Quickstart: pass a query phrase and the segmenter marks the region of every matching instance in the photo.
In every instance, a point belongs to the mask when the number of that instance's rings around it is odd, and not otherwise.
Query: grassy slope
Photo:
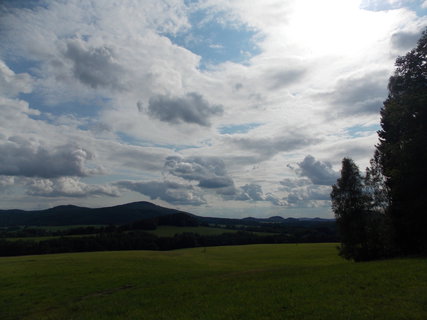
[[[188,249],[166,252],[130,251],[65,254],[0,258],[0,319],[201,319],[396,319],[427,319],[427,259],[400,259],[356,264],[337,258],[335,244],[263,245]]]

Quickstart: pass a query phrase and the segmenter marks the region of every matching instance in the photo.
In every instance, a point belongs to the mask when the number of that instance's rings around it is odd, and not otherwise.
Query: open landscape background
[[[427,319],[427,219],[425,203],[427,164],[427,1],[363,0],[269,0],[263,1],[223,0],[98,1],[8,0],[0,2],[0,319],[418,319]]]
[[[291,218],[285,219],[281,217],[259,218],[249,217],[241,219],[233,219],[197,216],[189,213],[158,206],[148,202],[137,202],[112,207],[98,208],[88,208],[73,206],[62,206],[40,211],[0,210],[0,256],[89,251],[124,250],[167,250],[184,248],[234,245],[240,244],[271,243],[331,242],[339,241],[335,219],[299,219]]]

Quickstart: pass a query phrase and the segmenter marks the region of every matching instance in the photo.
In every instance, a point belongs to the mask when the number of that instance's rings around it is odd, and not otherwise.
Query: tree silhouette
[[[427,216],[425,198],[427,191],[426,179],[427,175],[427,28],[419,40],[416,48],[396,60],[396,69],[394,75],[390,78],[388,86],[389,94],[383,105],[381,112],[381,125],[382,129],[378,132],[380,141],[377,146],[383,175],[386,177],[386,184],[390,191],[391,201],[389,211],[395,231],[396,242],[403,253],[412,253],[427,252]]]
[[[369,200],[364,191],[364,184],[358,168],[352,159],[344,158],[342,162],[341,177],[337,180],[336,184],[332,186],[331,198],[332,202],[332,208],[335,215],[341,239],[340,255],[348,259],[361,260],[367,260],[368,242],[366,231],[366,224],[369,204]]]

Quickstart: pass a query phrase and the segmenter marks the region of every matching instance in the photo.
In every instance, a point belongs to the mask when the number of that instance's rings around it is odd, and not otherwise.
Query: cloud
[[[234,181],[228,174],[224,161],[215,157],[195,157],[183,158],[174,156],[166,158],[165,166],[165,170],[170,174],[188,181],[194,181],[198,182],[198,187],[205,189],[214,190],[217,195],[221,196],[224,200],[247,201],[268,201],[276,205],[281,205],[280,200],[270,193],[266,195],[263,193],[261,185],[255,184],[246,184],[239,188],[235,187]]]
[[[302,162],[298,163],[299,168],[298,172],[300,176],[303,176],[309,178],[313,184],[318,185],[333,185],[338,177],[339,174],[332,169],[332,165],[327,162],[323,162],[316,160],[312,155],[307,155]]]
[[[276,71],[269,75],[269,83],[270,81],[269,89],[276,90],[287,86],[290,84],[295,83],[301,80],[301,79],[306,72],[306,70],[302,69],[288,69],[290,70],[286,70]]]
[[[30,93],[32,89],[32,79],[30,75],[26,73],[15,74],[1,59],[0,61],[0,96],[7,97],[16,97],[20,93]]]
[[[233,179],[228,175],[224,161],[215,157],[194,157],[184,158],[173,156],[166,159],[164,167],[166,171],[174,176],[179,177],[188,181],[197,181],[199,187],[210,189],[214,189],[234,187]]]
[[[365,114],[378,114],[383,102],[387,96],[387,83],[390,73],[384,70],[380,70],[361,76],[352,76],[344,78],[338,81],[335,88],[332,93],[328,93],[322,97],[330,100],[332,104],[331,114],[339,116],[351,116]]]
[[[264,198],[264,200],[269,202],[276,206],[285,206],[285,203],[281,200],[271,193],[267,193]]]
[[[330,189],[320,190],[314,189],[313,190],[314,186],[308,187],[307,188],[294,190],[284,198],[287,207],[296,208],[309,208],[330,207]]]
[[[120,181],[114,184],[121,188],[122,188],[138,192],[147,196],[154,200],[159,199],[175,205],[186,205],[199,206],[207,203],[204,198],[202,193],[191,185],[184,184],[168,181],[161,182],[157,181],[142,182],[128,181]]]
[[[380,11],[384,10],[385,11],[402,8],[409,6],[410,6],[416,2],[418,1],[414,0],[363,0],[360,6],[365,9],[370,10],[376,11]]]
[[[159,95],[152,97],[149,101],[148,110],[148,114],[153,118],[159,119],[161,121],[173,124],[186,123],[195,124],[206,127],[211,126],[210,119],[215,116],[221,116],[223,113],[223,107],[220,105],[210,105],[200,94],[192,92],[193,93],[188,93],[182,97],[171,97],[163,95]]]
[[[12,187],[15,183],[15,177],[11,176],[1,176],[0,174],[0,193],[2,193],[6,191]]]
[[[295,179],[287,178],[280,181],[281,187],[282,185],[281,190],[283,190],[287,192],[289,192],[293,189],[303,187],[311,184],[311,182],[310,180],[305,178],[301,179]]]
[[[245,201],[251,201],[255,202],[260,201],[265,202],[269,202],[276,206],[282,206],[285,204],[281,200],[271,193],[264,194],[263,189],[262,191],[262,186],[258,184],[251,183],[243,185],[239,188],[229,188],[218,192],[224,200]]]
[[[104,151],[106,154],[106,158],[120,166],[127,168],[127,169],[132,168],[139,170],[146,170],[152,172],[163,170],[163,162],[166,156],[172,152],[165,149],[150,147],[144,147],[132,145],[127,145],[116,143],[110,143],[104,146],[109,149]]]
[[[262,188],[260,185],[254,184],[247,184],[241,187],[241,188],[248,199],[255,201],[264,201],[264,197],[263,193]]]
[[[391,42],[393,49],[395,49],[399,52],[410,50],[416,46],[417,42],[421,35],[419,32],[407,32],[401,31],[403,32],[398,32],[393,34],[391,38]]]
[[[283,200],[284,205],[291,208],[302,208],[325,207],[330,207],[330,199],[331,185],[316,185],[312,184],[311,180],[304,178],[293,179],[287,178],[280,182],[281,186],[281,190],[285,192]]]
[[[67,41],[67,48],[64,54],[66,58],[72,61],[73,65],[73,74],[80,82],[93,88],[104,87],[115,89],[124,89],[119,79],[123,78],[124,70],[116,61],[113,49],[107,46],[96,47],[94,48],[88,47],[81,39],[75,39]]]
[[[262,137],[262,138],[233,135],[225,138],[226,141],[238,147],[243,150],[251,151],[256,153],[259,160],[264,160],[272,157],[281,152],[287,152],[296,150],[320,142],[318,138],[312,138],[297,132],[288,132],[285,136],[271,137]]]
[[[117,187],[109,185],[89,185],[82,182],[77,178],[73,177],[62,177],[55,179],[30,179],[26,185],[28,195],[47,197],[69,197],[80,198],[98,196],[120,197],[120,193]]]
[[[87,160],[93,160],[93,155],[88,151],[78,147],[69,145],[48,149],[41,146],[36,146],[24,139],[16,136],[10,138],[4,143],[0,144],[0,175],[33,177],[50,178],[55,178],[63,176],[78,176],[83,177],[95,172],[86,168],[85,164]]]

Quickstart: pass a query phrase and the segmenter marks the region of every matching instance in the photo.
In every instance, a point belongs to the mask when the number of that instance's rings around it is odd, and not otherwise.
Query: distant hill
[[[0,227],[17,226],[56,226],[79,225],[108,225],[112,224],[116,225],[129,224],[136,222],[145,224],[164,225],[210,225],[233,226],[249,226],[272,225],[279,224],[293,226],[311,227],[327,223],[333,223],[333,219],[307,218],[298,219],[294,218],[285,218],[278,216],[267,218],[257,218],[251,217],[240,219],[235,219],[197,216],[183,211],[162,207],[149,202],[142,201],[109,207],[97,208],[89,208],[70,205],[63,205],[44,210],[31,211],[19,210],[15,209],[11,210],[0,210]]]
[[[97,225],[124,224],[133,222],[139,220],[150,219],[158,217],[171,215],[184,212],[178,210],[166,208],[147,202],[134,202],[130,203],[111,207],[97,208],[89,208],[70,205],[64,205],[44,210],[31,211],[17,210],[0,210],[0,227],[24,225],[31,226],[86,225]]]

